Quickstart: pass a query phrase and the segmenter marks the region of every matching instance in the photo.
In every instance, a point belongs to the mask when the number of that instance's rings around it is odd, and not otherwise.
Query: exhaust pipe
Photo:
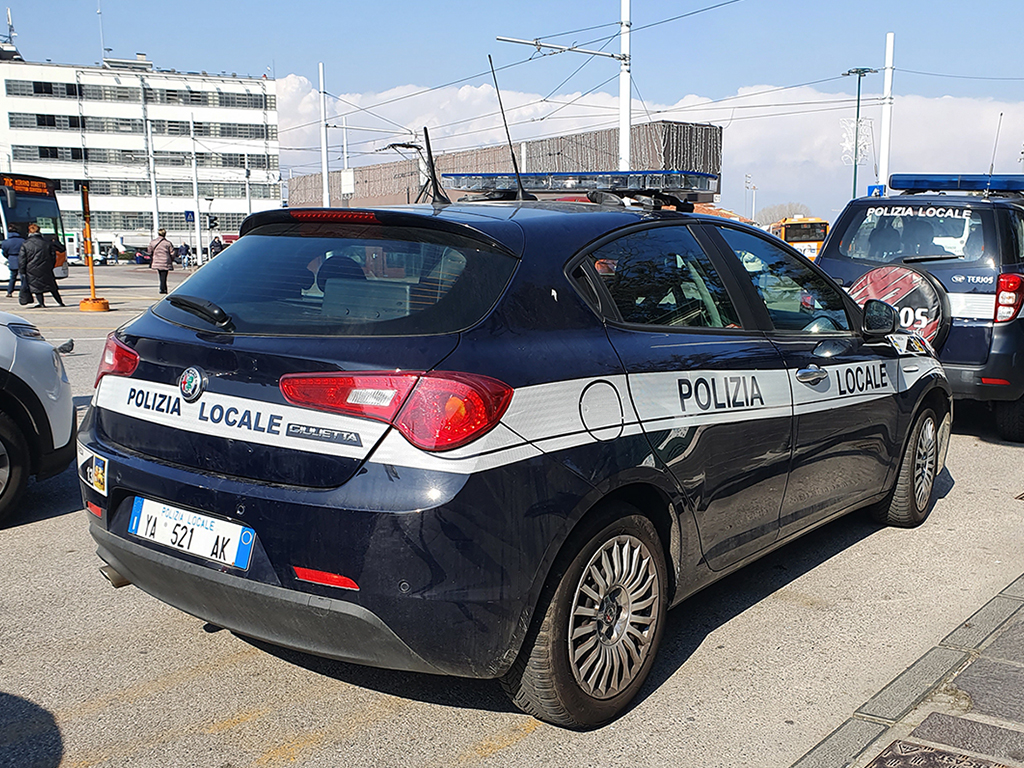
[[[130,585],[130,581],[117,571],[111,565],[105,565],[99,568],[100,572],[114,588],[119,588]]]

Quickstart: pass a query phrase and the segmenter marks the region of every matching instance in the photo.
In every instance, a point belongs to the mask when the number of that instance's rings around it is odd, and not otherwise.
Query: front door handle
[[[828,372],[824,370],[815,364],[811,364],[808,368],[799,369],[796,373],[796,379],[802,383],[814,385],[819,383],[828,377]]]

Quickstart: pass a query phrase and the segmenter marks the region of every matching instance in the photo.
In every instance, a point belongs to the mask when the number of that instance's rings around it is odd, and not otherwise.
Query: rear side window
[[[843,232],[838,232],[838,257],[879,264],[950,261],[955,262],[978,262],[987,257],[994,258],[997,251],[991,211],[973,208],[963,204],[935,205],[905,205],[888,202],[883,205],[860,207],[847,222]]]
[[[594,268],[610,294],[624,323],[653,326],[696,328],[740,328],[740,323],[735,308],[710,260],[689,230],[682,226],[653,228],[632,233],[601,247],[591,254]]]
[[[449,333],[466,329],[481,320],[500,297],[512,274],[518,259],[471,238],[426,228],[298,222],[263,226],[240,239],[195,273],[176,293],[213,302],[228,314],[236,334],[321,336],[424,335]],[[191,327],[208,328],[207,320],[163,301],[153,310],[163,318]]]

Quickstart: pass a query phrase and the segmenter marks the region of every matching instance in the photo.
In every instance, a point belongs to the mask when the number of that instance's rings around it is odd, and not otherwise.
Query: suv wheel
[[[27,484],[28,476],[28,446],[20,429],[14,421],[4,413],[0,413],[0,523],[12,513]]]
[[[570,728],[597,727],[617,717],[635,696],[650,671],[663,633],[668,598],[668,581],[662,543],[651,521],[627,504],[608,504],[604,511],[617,517],[610,522],[604,514],[574,539],[576,545],[555,566],[533,626],[514,665],[501,683],[517,707],[540,719]]]
[[[936,476],[941,469],[939,462],[942,446],[939,426],[935,412],[930,408],[925,408],[918,417],[905,448],[894,488],[889,498],[874,507],[873,515],[878,522],[901,527],[914,527],[921,524],[928,516]]]
[[[1024,442],[1024,397],[1014,401],[996,401],[995,406],[995,415],[997,430],[1002,439],[1013,442]]]

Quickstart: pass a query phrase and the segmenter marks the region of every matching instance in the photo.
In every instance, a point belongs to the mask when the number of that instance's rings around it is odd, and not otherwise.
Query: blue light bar
[[[954,175],[950,174],[895,174],[890,177],[890,189],[916,191],[1006,191],[1024,192],[1024,174],[999,174],[995,175],[977,174]]]
[[[717,176],[713,174],[687,171],[630,171],[624,172],[533,173],[520,174],[524,189],[529,192],[568,193],[574,192],[583,193],[592,190],[652,190],[666,192],[717,192]],[[515,175],[500,173],[442,173],[443,186],[450,189],[474,192],[485,192],[495,190],[514,190],[518,188]]]

